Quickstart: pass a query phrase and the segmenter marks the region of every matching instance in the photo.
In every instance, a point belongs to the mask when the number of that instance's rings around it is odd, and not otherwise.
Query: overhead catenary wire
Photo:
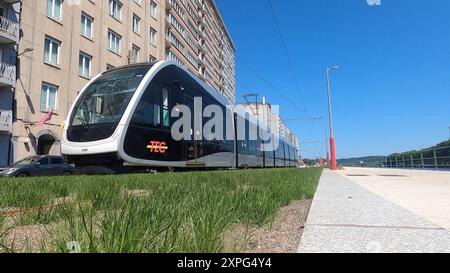
[[[248,86],[241,81],[237,76],[235,76],[236,80],[243,88],[249,92],[252,92],[250,88],[248,88]]]
[[[295,85],[295,87],[300,98],[302,105],[304,114],[305,113],[309,112],[308,111],[304,101],[303,97],[296,74],[293,67],[290,56],[287,49],[286,44],[282,35],[280,26],[277,19],[275,12],[273,8],[271,0],[267,0],[273,19],[277,33],[280,39],[284,54],[288,63],[290,72]]]
[[[274,91],[282,98],[288,102],[294,107],[301,113],[304,113],[304,109],[296,104],[297,103],[294,103],[292,99],[288,97],[284,94],[277,88],[271,83],[255,69],[249,64],[242,59],[239,55],[236,55],[236,58],[243,64],[253,73],[269,87]]]

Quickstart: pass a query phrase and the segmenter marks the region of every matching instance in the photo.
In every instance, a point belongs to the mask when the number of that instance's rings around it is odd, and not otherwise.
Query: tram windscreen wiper
[[[82,115],[81,112],[77,111],[76,115],[78,119],[80,122],[81,127],[85,130],[87,130],[88,126],[87,128],[87,124]]]

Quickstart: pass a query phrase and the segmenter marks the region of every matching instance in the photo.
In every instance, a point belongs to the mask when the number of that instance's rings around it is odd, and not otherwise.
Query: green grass
[[[15,218],[14,225],[19,226],[39,224],[58,226],[50,231],[51,243],[46,244],[40,251],[55,252],[67,252],[66,243],[73,241],[79,242],[83,252],[112,252],[116,253],[157,252],[224,252],[223,232],[233,224],[253,226],[263,225],[274,219],[278,210],[296,200],[313,198],[322,169],[266,169],[255,170],[146,174],[111,176],[86,176],[14,179],[0,180],[0,208],[38,208],[51,203],[54,199],[76,194],[78,202],[65,204],[61,207],[24,213]],[[125,190],[144,190],[150,195],[142,197],[124,194]],[[0,217],[0,227],[5,222],[4,217]]]

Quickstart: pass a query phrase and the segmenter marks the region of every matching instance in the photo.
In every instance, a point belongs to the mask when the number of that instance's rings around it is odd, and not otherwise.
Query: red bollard
[[[333,136],[330,137],[331,155],[331,170],[337,170],[336,149],[335,151],[335,140]]]

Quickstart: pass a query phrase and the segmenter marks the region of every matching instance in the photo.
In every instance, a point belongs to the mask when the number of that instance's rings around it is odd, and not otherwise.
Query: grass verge
[[[0,251],[47,252],[69,252],[68,245],[79,244],[82,252],[111,252],[115,253],[164,252],[224,252],[223,235],[227,228],[237,224],[251,227],[264,225],[273,220],[279,210],[297,200],[313,199],[322,169],[262,169],[255,170],[172,173],[111,176],[86,176],[16,179],[0,180]],[[37,236],[25,227],[39,226],[46,231]],[[14,216],[3,216],[11,209],[20,209],[24,212]],[[39,209],[55,203],[59,199],[57,206],[50,209]],[[14,231],[27,230],[17,235]]]

